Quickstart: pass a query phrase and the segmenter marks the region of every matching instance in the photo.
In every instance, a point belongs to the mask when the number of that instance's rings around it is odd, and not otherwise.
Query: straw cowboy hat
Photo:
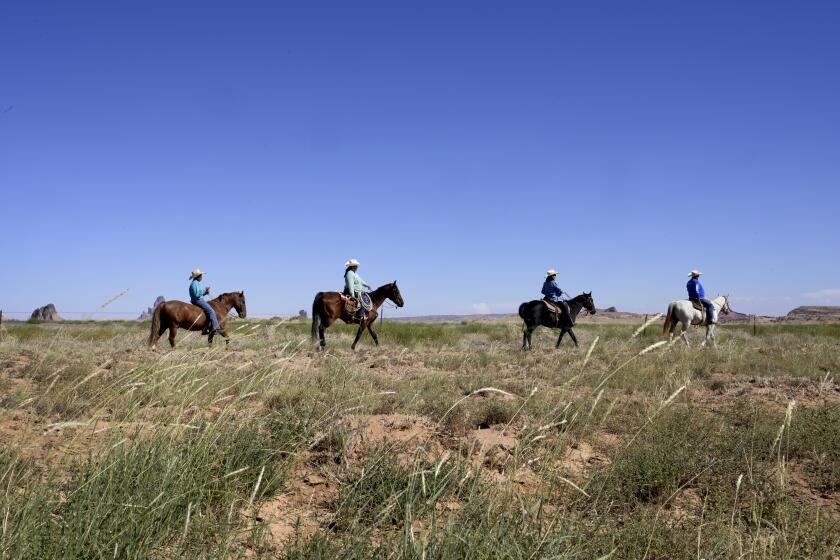
[[[546,273],[546,278],[547,278],[551,276],[555,276],[559,273],[557,271],[553,269],[549,269]]]
[[[198,268],[196,268],[191,272],[190,279],[194,279],[203,275],[204,274],[202,270]]]
[[[702,275],[702,272],[698,270],[693,270],[689,272],[688,276],[691,277],[698,277]]]
[[[346,268],[353,266],[357,266],[357,268],[360,264],[358,260],[355,259],[351,259],[346,262],[345,263],[345,268]]]

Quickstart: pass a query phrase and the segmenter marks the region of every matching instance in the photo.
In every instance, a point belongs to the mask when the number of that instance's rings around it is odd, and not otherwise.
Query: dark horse
[[[165,331],[169,329],[169,341],[172,347],[175,347],[176,332],[179,327],[192,331],[200,331],[204,329],[207,317],[204,311],[198,306],[180,301],[173,300],[160,303],[155,309],[153,315],[149,340],[149,346],[155,348],[159,339]],[[215,311],[220,323],[221,329],[220,333],[229,343],[227,331],[223,330],[231,308],[235,309],[240,318],[246,318],[246,308],[244,292],[223,293],[208,303]],[[212,339],[208,339],[211,344]]]
[[[393,283],[383,285],[369,293],[372,305],[371,309],[367,312],[364,319],[360,321],[357,317],[347,312],[340,292],[320,292],[316,294],[312,307],[312,328],[311,332],[313,341],[318,338],[322,350],[325,346],[325,330],[339,319],[349,324],[359,324],[358,330],[350,349],[354,350],[364,330],[368,330],[377,346],[379,345],[378,338],[372,327],[378,315],[377,309],[388,299],[392,301],[399,307],[403,307],[404,302],[395,280]]]
[[[557,314],[549,309],[544,300],[535,300],[521,304],[519,308],[519,316],[524,320],[525,324],[523,331],[523,342],[522,349],[531,348],[531,335],[537,326],[543,326],[561,329],[555,348],[558,348],[565,333],[568,332],[575,345],[578,346],[578,342],[572,330],[573,324],[581,310],[585,308],[590,314],[595,314],[596,310],[592,296],[590,292],[581,294],[568,301],[571,317],[562,312],[558,322]]]

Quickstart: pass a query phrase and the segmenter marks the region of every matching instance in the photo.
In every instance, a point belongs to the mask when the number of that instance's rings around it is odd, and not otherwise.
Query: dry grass
[[[840,529],[840,391],[832,376],[840,369],[840,330],[835,326],[763,326],[758,337],[739,327],[720,328],[718,350],[663,346],[639,325],[580,325],[581,348],[553,349],[554,333],[536,331],[534,352],[520,352],[521,333],[516,322],[384,325],[381,348],[371,348],[366,337],[358,354],[349,353],[350,328],[330,329],[328,353],[313,352],[305,322],[239,321],[231,345],[208,348],[194,335],[181,338],[179,349],[153,352],[143,347],[147,325],[127,322],[8,325],[0,344],[0,558],[292,557],[523,558],[837,558]]]

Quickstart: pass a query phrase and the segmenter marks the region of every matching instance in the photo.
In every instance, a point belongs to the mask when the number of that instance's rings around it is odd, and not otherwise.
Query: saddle
[[[563,309],[553,301],[546,297],[541,301],[545,304],[549,311],[553,313],[559,326],[563,310]]]
[[[708,315],[707,310],[704,304],[698,299],[691,299],[689,300],[692,304],[694,309],[699,311],[701,315],[701,320],[699,326],[704,326],[708,324]]]

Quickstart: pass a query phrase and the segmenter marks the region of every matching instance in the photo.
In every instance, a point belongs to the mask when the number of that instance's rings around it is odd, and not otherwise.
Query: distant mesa
[[[613,313],[617,313],[618,311],[616,307],[614,305],[603,310],[604,312]]]
[[[826,321],[840,321],[840,306],[800,306],[790,311],[783,319],[790,320]]]
[[[141,321],[149,320],[153,317],[154,309],[161,303],[163,303],[167,300],[162,296],[158,296],[155,300],[153,305],[146,310],[144,310],[136,320]]]
[[[34,320],[49,321],[61,321],[64,319],[59,316],[53,303],[48,304],[48,305],[35,309],[32,313],[30,318]]]
[[[299,310],[298,315],[300,317],[304,319],[308,318],[307,317],[307,312],[304,310]]]
[[[730,310],[729,315],[720,313],[717,320],[721,323],[727,323],[748,322],[751,320],[751,316],[747,314],[742,313]]]

